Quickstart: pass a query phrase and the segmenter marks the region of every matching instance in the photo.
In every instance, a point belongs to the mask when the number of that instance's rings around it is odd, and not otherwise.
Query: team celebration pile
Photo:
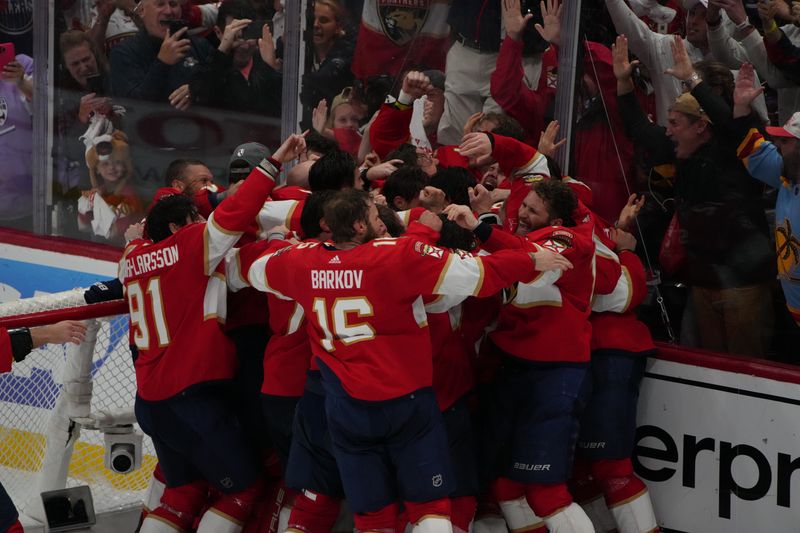
[[[648,357],[657,353],[654,338],[719,352],[786,360],[797,346],[800,305],[800,186],[800,6],[781,0],[762,0],[748,8],[739,0],[583,0],[579,31],[562,24],[568,5],[512,0],[319,0],[309,2],[304,62],[289,67],[291,21],[283,1],[76,0],[57,7],[62,74],[56,94],[59,165],[55,193],[63,208],[59,231],[122,248],[118,278],[86,292],[88,303],[124,297],[130,310],[130,340],[137,380],[136,420],[155,445],[158,461],[140,523],[140,532],[394,532],[652,532],[660,529],[646,486],[632,471],[638,394]],[[35,83],[33,59],[20,53],[5,64],[0,82],[8,120],[30,124]],[[578,40],[572,124],[556,122],[560,55],[572,49],[565,35]],[[82,340],[82,325],[71,322],[43,340],[0,332],[4,360],[20,360],[35,344]],[[21,229],[30,224],[30,191],[6,181],[0,223]],[[279,141],[274,132],[287,104],[299,98],[297,132]],[[169,128],[132,120],[143,106],[155,106],[174,121]],[[196,147],[227,143],[233,128],[237,142],[211,161]],[[30,175],[30,168],[7,157],[9,175]],[[290,76],[299,76],[300,95],[282,93]],[[26,150],[9,136],[0,150]],[[260,126],[234,128],[244,117]]]

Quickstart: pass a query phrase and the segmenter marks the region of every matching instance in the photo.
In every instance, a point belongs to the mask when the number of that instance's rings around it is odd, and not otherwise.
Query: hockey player
[[[446,210],[450,219],[473,231],[487,251],[518,248],[530,250],[551,249],[570,259],[575,268],[565,272],[554,271],[539,276],[531,283],[519,283],[508,292],[495,329],[488,337],[504,358],[498,374],[497,423],[495,438],[510,444],[499,459],[501,478],[495,483],[495,494],[508,520],[517,526],[532,529],[537,526],[537,516],[542,517],[551,533],[594,532],[592,524],[580,506],[574,503],[566,485],[577,435],[579,415],[587,392],[590,332],[588,319],[594,276],[594,247],[589,214],[577,210],[577,200],[568,185],[556,180],[544,180],[534,184],[519,209],[517,235],[511,235],[478,221],[468,206],[449,206]],[[464,155],[473,156],[477,152],[469,151]],[[530,514],[526,501],[536,516]]]
[[[636,319],[635,309],[647,294],[645,269],[635,253],[636,240],[630,233],[614,228],[607,228],[595,232],[599,240],[596,266],[598,280],[609,270],[618,277],[610,290],[596,288],[590,320],[592,325],[591,368],[592,393],[582,416],[577,449],[575,476],[576,486],[585,488],[598,487],[605,498],[591,499],[584,505],[598,532],[643,533],[657,532],[658,528],[646,486],[633,472],[631,460],[635,439],[638,393],[647,358],[656,352],[648,327]],[[613,520],[606,524],[602,518],[609,515],[601,506],[610,508]]]
[[[152,437],[167,484],[160,506],[143,521],[141,532],[178,531],[191,528],[193,519],[205,503],[210,483],[223,494],[202,517],[197,531],[236,532],[252,512],[261,490],[258,464],[226,399],[229,393],[226,386],[237,370],[234,346],[221,330],[220,322],[224,320],[226,289],[221,261],[243,232],[249,227],[274,185],[281,163],[295,158],[304,148],[304,137],[292,134],[270,159],[263,160],[242,185],[240,192],[225,200],[203,224],[191,199],[183,195],[166,196],[155,204],[148,215],[145,230],[152,242],[134,241],[126,249],[121,260],[120,273],[130,310],[131,335],[139,351],[135,364],[137,379],[136,415],[142,429]]]
[[[355,514],[356,528],[362,531],[394,530],[399,501],[403,502],[416,531],[450,531],[448,494],[453,489],[446,440],[433,393],[431,354],[421,294],[490,294],[515,281],[533,279],[536,271],[570,268],[569,261],[548,250],[538,250],[530,255],[516,251],[503,252],[487,258],[460,257],[412,238],[374,239],[383,229],[374,204],[366,193],[348,189],[337,194],[325,207],[325,219],[333,235],[331,244],[303,243],[257,259],[248,272],[251,285],[301,304],[306,312],[314,355],[319,358],[329,430],[348,502]]]

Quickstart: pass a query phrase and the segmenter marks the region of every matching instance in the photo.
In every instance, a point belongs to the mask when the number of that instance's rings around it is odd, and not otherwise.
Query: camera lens
[[[111,453],[111,466],[114,471],[120,473],[126,473],[131,471],[134,465],[134,447],[130,444],[118,444],[113,447]]]

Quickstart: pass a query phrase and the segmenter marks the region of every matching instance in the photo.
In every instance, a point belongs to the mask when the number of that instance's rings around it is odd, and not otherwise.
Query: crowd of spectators
[[[664,328],[655,302],[650,310],[655,333],[667,339],[669,329],[687,345],[761,356],[786,354],[797,337],[791,314],[798,311],[775,283],[775,229],[779,230],[780,277],[796,282],[798,249],[789,214],[776,221],[774,189],[753,178],[736,152],[745,135],[730,125],[735,82],[743,64],[752,65],[753,87],[763,87],[750,103],[751,126],[761,132],[790,122],[799,105],[800,11],[785,0],[762,0],[754,7],[739,0],[593,0],[583,4],[569,174],[592,190],[592,211],[613,224],[626,207],[638,207],[639,254],[648,259],[653,286],[660,282],[671,324]],[[231,184],[227,164],[233,147],[247,141],[274,141],[284,105],[295,97],[282,94],[285,10],[283,1],[227,0],[218,4],[187,0],[79,0],[56,3],[57,69],[54,118],[54,199],[62,207],[53,228],[64,234],[122,245],[126,225],[142,218],[158,186],[173,186],[175,175],[192,184],[189,170],[204,169],[202,186],[220,199]],[[314,131],[308,145],[349,152],[370,189],[383,192],[389,207],[402,210],[436,200],[444,186],[432,185],[442,171],[461,166],[501,203],[512,189],[516,170],[498,158],[470,163],[453,148],[470,132],[493,131],[536,147],[548,157],[562,149],[553,115],[561,40],[561,7],[558,1],[472,0],[455,3],[318,0],[309,5],[300,95],[302,128]],[[30,146],[33,59],[20,54],[2,70],[0,128],[5,196],[0,204],[0,222],[7,227],[29,228],[32,213]],[[611,49],[622,45],[631,53],[630,86],[622,90]],[[788,127],[773,142],[790,158],[796,130]],[[289,181],[303,186],[313,161],[305,161],[292,171]],[[257,138],[266,123],[273,134]],[[231,116],[245,122],[231,129]]]

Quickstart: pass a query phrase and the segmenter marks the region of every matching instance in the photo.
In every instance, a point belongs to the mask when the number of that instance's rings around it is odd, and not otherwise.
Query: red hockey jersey
[[[234,346],[220,328],[225,319],[227,290],[222,259],[249,227],[275,183],[274,178],[257,166],[236,194],[222,202],[205,223],[189,224],[159,243],[150,243],[141,240],[133,242],[126,249],[120,262],[120,279],[124,285],[130,311],[131,339],[140,351],[135,363],[138,394],[145,400],[155,401],[169,398],[197,383],[233,378],[237,365]]]
[[[348,250],[337,249],[330,244],[302,243],[259,258],[247,272],[251,285],[285,299],[292,299],[301,304],[309,321],[313,353],[337,376],[347,394],[360,400],[379,401],[398,397],[432,384],[432,363],[431,346],[422,294],[490,295],[517,281],[531,281],[535,274],[535,266],[529,255],[518,250],[508,250],[483,259],[455,254],[412,238],[375,240]]]
[[[493,231],[484,248],[493,252],[506,248],[521,248],[532,251],[544,247],[560,253],[572,262],[573,269],[565,271],[550,271],[539,274],[531,283],[518,283],[506,294],[496,329],[489,334],[491,339],[502,351],[519,358],[535,361],[556,362],[587,362],[590,357],[591,327],[588,320],[594,281],[594,257],[595,249],[591,234],[593,224],[587,223],[572,228],[549,226],[533,232],[524,237],[514,236],[498,230]]]

